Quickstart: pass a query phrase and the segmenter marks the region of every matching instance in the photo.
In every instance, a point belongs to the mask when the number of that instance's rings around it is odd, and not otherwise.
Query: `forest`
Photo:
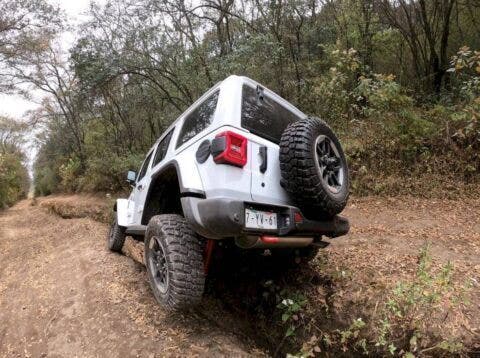
[[[34,183],[37,196],[58,192],[117,192],[126,189],[125,171],[139,166],[144,154],[166,127],[207,89],[231,74],[249,76],[275,91],[306,113],[323,118],[335,129],[346,151],[350,167],[354,194],[408,194],[426,196],[456,195],[475,192],[480,166],[480,3],[475,0],[292,0],[207,0],[190,2],[181,0],[124,0],[90,4],[87,20],[72,28],[59,8],[42,0],[2,1],[0,20],[0,88],[3,93],[17,93],[29,98],[33,92],[42,94],[41,105],[21,123],[10,118],[1,118],[0,203],[9,204],[25,193],[25,162],[21,144],[27,128],[39,151],[34,166]],[[60,45],[60,35],[66,31],[75,33],[73,45],[68,51]]]

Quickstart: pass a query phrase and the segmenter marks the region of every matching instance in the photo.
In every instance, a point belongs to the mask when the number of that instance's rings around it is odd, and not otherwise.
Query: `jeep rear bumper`
[[[302,214],[299,208],[292,206],[283,206],[236,200],[225,198],[213,198],[209,199],[189,198],[182,198],[182,204],[186,218],[199,234],[214,239],[250,235],[302,236],[319,236],[323,235],[333,238],[347,234],[349,230],[349,223],[347,219],[341,216],[337,215],[330,219],[320,220],[308,220]],[[278,228],[274,230],[264,229],[250,229],[245,227],[245,208],[251,208],[257,210],[263,210],[277,213],[277,218]]]

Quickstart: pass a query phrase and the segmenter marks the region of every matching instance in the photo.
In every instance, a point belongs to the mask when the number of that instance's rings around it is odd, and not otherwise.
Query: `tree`
[[[44,51],[45,47],[63,26],[58,8],[43,0],[0,0],[0,47],[0,91],[11,91],[15,89],[16,79],[10,69],[12,64],[18,65],[24,63],[33,54]]]
[[[69,70],[65,57],[59,48],[51,44],[45,47],[44,51],[31,54],[29,59],[24,61],[20,64],[11,63],[10,67],[12,72],[17,81],[30,85],[30,88],[41,91],[48,96],[44,98],[41,108],[36,112],[32,118],[34,122],[40,118],[47,118],[51,117],[62,118],[65,124],[65,128],[72,135],[73,141],[73,147],[74,154],[79,158],[82,168],[85,164],[84,141],[84,111],[82,108],[83,102],[82,93],[77,90],[75,73]]]
[[[426,81],[429,88],[438,94],[441,90],[445,80],[449,64],[448,57],[449,42],[451,30],[451,22],[454,10],[458,11],[457,5],[457,0],[418,0],[414,1],[402,0],[389,1],[382,0],[382,11],[389,25],[397,29],[402,35],[410,49],[412,57],[412,62],[416,75]]]
[[[21,148],[24,140],[22,135],[26,128],[24,124],[18,123],[10,118],[0,117],[0,209],[4,207],[12,204],[26,195],[29,185],[29,179],[27,170],[24,164],[25,158],[24,154]]]

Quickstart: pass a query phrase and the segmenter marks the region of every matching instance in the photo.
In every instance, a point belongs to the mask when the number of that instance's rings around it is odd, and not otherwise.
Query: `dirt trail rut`
[[[234,334],[199,317],[167,314],[154,301],[147,283],[145,269],[128,257],[111,253],[105,249],[106,226],[89,219],[62,219],[37,206],[30,206],[30,201],[23,201],[12,208],[0,214],[0,356],[63,357],[143,357],[191,355],[243,356],[259,352],[238,339]]]

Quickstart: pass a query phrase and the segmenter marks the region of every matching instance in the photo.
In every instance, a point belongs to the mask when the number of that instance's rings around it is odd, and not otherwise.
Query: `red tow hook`
[[[211,239],[207,239],[207,242],[205,250],[204,267],[204,271],[205,275],[208,275],[208,273],[211,261],[212,255],[213,250],[215,245],[215,240]]]

